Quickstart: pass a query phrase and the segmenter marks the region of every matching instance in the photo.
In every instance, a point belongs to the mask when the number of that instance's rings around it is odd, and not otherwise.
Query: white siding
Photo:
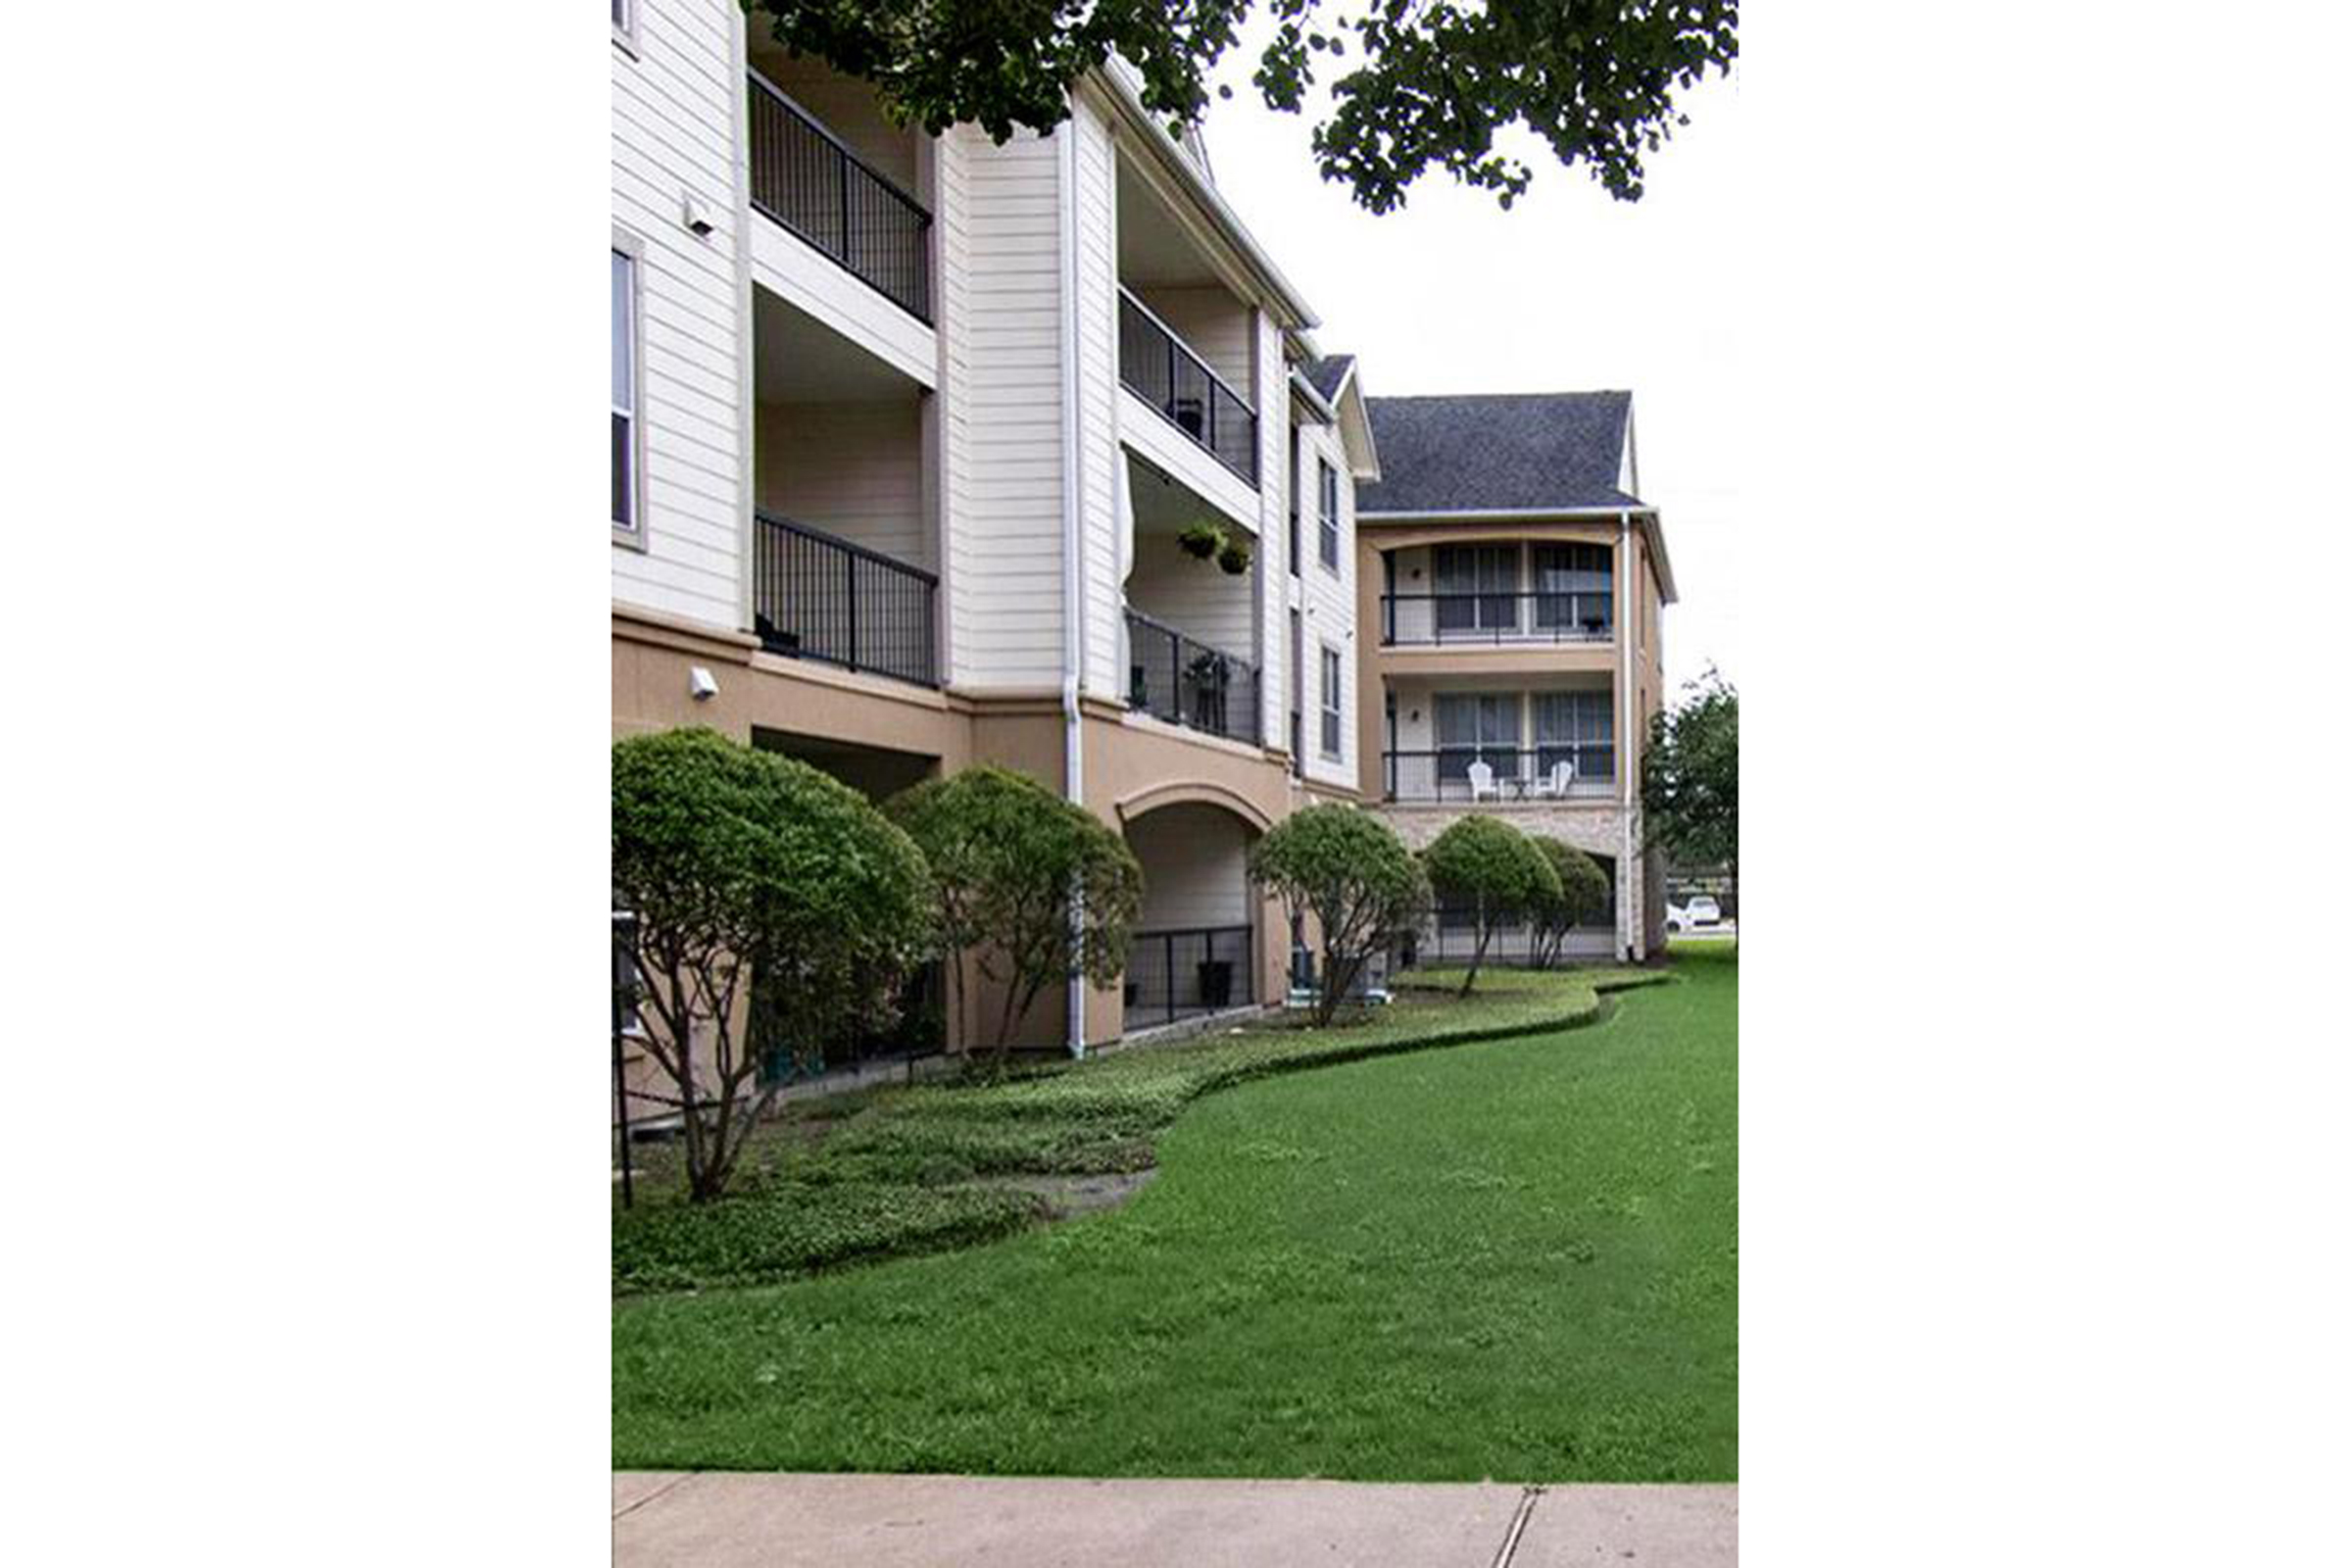
[[[973,126],[957,126],[941,142],[941,305],[945,318],[948,397],[946,478],[949,516],[950,634],[954,684],[977,688],[1049,686],[1058,682],[1062,660],[1060,550],[1061,495],[1058,151],[1055,141],[1022,132],[1000,148]]]
[[[1240,818],[1215,807],[1189,803],[1153,809],[1128,825],[1125,835],[1144,870],[1144,897],[1135,927],[1141,932],[1241,925],[1251,920],[1246,874],[1248,829]]]
[[[645,447],[641,512],[646,549],[612,548],[613,600],[732,629],[742,623],[740,559],[745,497],[743,434],[744,309],[739,267],[743,227],[737,178],[741,78],[737,62],[739,11],[715,0],[640,0],[637,55],[612,49],[612,194],[613,224],[634,236],[644,251],[639,272]],[[680,222],[681,198],[690,191],[702,201],[715,226],[709,236],[695,236]]]
[[[1117,432],[1116,198],[1115,158],[1108,127],[1091,100],[1080,99],[1068,129],[1076,138],[1076,242],[1078,388],[1085,648],[1081,667],[1085,689],[1109,699],[1124,695],[1125,683],[1118,674],[1121,638],[1121,521],[1117,506],[1117,468],[1126,462]]]
[[[876,402],[761,404],[756,411],[756,501],[760,507],[926,569],[936,569],[937,554],[922,503],[921,410],[913,400]]]
[[[1337,430],[1332,425],[1305,425],[1300,444],[1301,553],[1308,684],[1304,706],[1308,778],[1348,789],[1360,782],[1356,757],[1361,660],[1355,623],[1356,570],[1354,528],[1354,488]],[[1315,649],[1321,643],[1338,649],[1343,662],[1341,756],[1336,761],[1324,756],[1319,743],[1320,680]],[[1338,572],[1324,565],[1320,549],[1318,458],[1330,464],[1339,473],[1340,532]]]

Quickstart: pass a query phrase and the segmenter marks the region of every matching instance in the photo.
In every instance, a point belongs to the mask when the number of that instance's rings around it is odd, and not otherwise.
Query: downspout
[[[1057,202],[1061,306],[1061,365],[1060,432],[1062,448],[1062,656],[1061,702],[1065,735],[1064,794],[1067,800],[1084,809],[1080,675],[1084,651],[1083,618],[1081,460],[1078,409],[1080,351],[1076,217],[1077,141],[1079,119],[1075,112],[1061,128],[1060,190]],[[1066,984],[1065,1047],[1073,1058],[1085,1055],[1085,999],[1083,978],[1072,974]],[[1073,944],[1078,938],[1084,917],[1076,889],[1072,890],[1069,914]]]
[[[1641,738],[1634,733],[1638,723],[1631,671],[1633,644],[1639,623],[1631,550],[1632,513],[1621,511],[1616,580],[1621,603],[1618,610],[1619,643],[1618,706],[1624,717],[1621,775],[1621,810],[1624,848],[1619,880],[1619,894],[1625,905],[1628,955],[1639,960],[1645,957],[1642,899],[1638,896],[1639,862],[1637,858],[1634,773]]]

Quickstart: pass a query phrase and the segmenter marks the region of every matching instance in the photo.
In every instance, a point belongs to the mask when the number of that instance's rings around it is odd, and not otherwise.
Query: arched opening
[[[1256,829],[1234,810],[1200,801],[1176,801],[1129,818],[1124,835],[1143,867],[1143,898],[1124,983],[1125,1030],[1131,1031],[1257,1004],[1258,900],[1247,877],[1247,855]]]

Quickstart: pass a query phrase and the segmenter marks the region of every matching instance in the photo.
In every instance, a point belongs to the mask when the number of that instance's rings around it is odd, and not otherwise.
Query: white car
[[[1720,906],[1712,896],[1700,894],[1691,897],[1680,906],[1669,904],[1667,907],[1667,928],[1671,933],[1720,925],[1722,918]]]

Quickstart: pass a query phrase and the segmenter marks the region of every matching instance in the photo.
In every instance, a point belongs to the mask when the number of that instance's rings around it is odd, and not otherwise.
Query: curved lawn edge
[[[1668,970],[1489,971],[1502,986],[1444,1004],[1459,1021],[1421,1027],[1410,1004],[1375,1012],[1364,1022],[1319,1030],[1270,1016],[1226,1034],[1124,1049],[1004,1084],[911,1088],[858,1115],[795,1176],[710,1204],[663,1204],[613,1215],[613,1289],[616,1299],[773,1285],[851,1267],[985,1246],[1061,1218],[1040,1195],[992,1183],[990,1178],[1098,1174],[1155,1166],[1160,1140],[1190,1105],[1219,1091],[1266,1078],[1396,1055],[1580,1029],[1605,1020],[1617,994],[1673,981]],[[1440,971],[1429,971],[1398,989],[1422,992]]]

